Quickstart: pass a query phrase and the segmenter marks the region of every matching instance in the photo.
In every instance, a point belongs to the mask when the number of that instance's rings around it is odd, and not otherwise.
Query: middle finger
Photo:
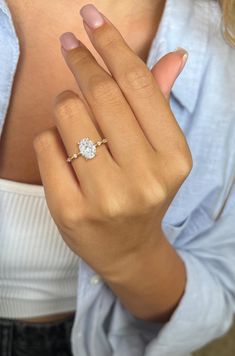
[[[98,123],[105,137],[109,137],[109,147],[115,161],[121,166],[130,163],[130,160],[139,159],[154,151],[151,145],[140,126],[131,108],[118,85],[112,77],[99,65],[94,57],[88,49],[70,33],[66,33],[61,36],[62,48],[62,52],[68,65],[75,76],[80,88]]]
[[[84,21],[84,26],[93,46],[100,55],[114,79],[118,84],[149,141],[156,151],[165,153],[174,151],[179,146],[185,147],[185,139],[182,131],[170,108],[170,105],[164,97],[155,79],[143,60],[130,48],[117,28],[101,13],[91,3],[82,7],[80,11]]]

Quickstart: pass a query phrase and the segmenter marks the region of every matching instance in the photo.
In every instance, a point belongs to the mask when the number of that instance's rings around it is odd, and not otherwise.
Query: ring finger
[[[98,131],[88,113],[83,102],[74,92],[67,90],[58,95],[55,102],[54,115],[55,122],[69,157],[80,150],[78,144],[82,139],[88,137],[94,143],[104,138],[102,132]],[[106,143],[96,147],[97,152],[90,151],[94,158],[86,158],[80,155],[71,161],[72,166],[80,182],[81,188],[84,192],[87,186],[93,190],[97,184],[85,184],[89,179],[89,182],[106,181],[103,179],[107,176],[109,169],[114,169],[115,163],[110,154]]]

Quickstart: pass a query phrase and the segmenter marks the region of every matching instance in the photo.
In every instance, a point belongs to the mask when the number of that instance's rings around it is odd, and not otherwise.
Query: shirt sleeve
[[[210,228],[187,239],[179,239],[175,241],[175,248],[185,263],[187,275],[187,280],[184,294],[169,321],[163,324],[139,320],[126,311],[117,299],[113,307],[110,328],[107,336],[114,351],[113,355],[164,356],[181,356],[188,355],[193,351],[200,348],[212,340],[225,334],[232,324],[235,305],[235,207],[227,214],[222,216],[214,222]]]

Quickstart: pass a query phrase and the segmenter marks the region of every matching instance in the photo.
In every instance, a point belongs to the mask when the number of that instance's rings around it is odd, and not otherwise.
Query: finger
[[[62,211],[67,207],[69,209],[71,208],[82,209],[83,203],[82,204],[83,198],[79,182],[73,170],[66,161],[66,153],[64,149],[63,144],[56,128],[57,127],[53,127],[41,133],[34,138],[33,145],[36,155],[41,178],[43,184],[48,207],[53,217],[59,216]]]
[[[151,71],[161,91],[165,97],[169,100],[170,93],[173,86],[177,78],[182,71],[185,65],[188,56],[187,52],[183,49],[178,49],[173,52],[171,52],[162,57],[153,67]]]
[[[93,45],[102,58],[107,67],[123,92],[146,135],[153,146],[160,151],[172,151],[184,140],[184,136],[170,109],[169,105],[152,74],[148,69],[146,65],[130,48],[124,40],[119,31],[114,27],[110,21],[96,10],[94,6],[89,4],[83,7],[80,12],[84,21],[84,26]]]
[[[62,45],[62,52],[68,65],[75,77],[81,90],[93,113],[105,137],[109,137],[109,145],[110,151],[115,161],[121,166],[130,164],[130,160],[143,157],[147,149],[154,152],[148,140],[145,136],[128,103],[119,87],[113,78],[100,66],[87,48],[81,43],[79,43],[72,33],[64,33],[60,38]]]
[[[74,92],[67,90],[58,95],[55,100],[54,115],[54,119],[62,140],[67,152],[68,156],[70,156],[80,150],[78,144],[83,138],[88,137],[94,143],[104,138],[102,133],[98,131],[90,117],[83,102]],[[95,156],[92,159],[92,155],[86,158],[79,156],[71,161],[71,163],[67,163],[67,165],[72,164],[74,170],[80,182],[81,188],[85,195],[88,193],[87,189],[95,189],[97,183],[105,181],[107,177],[108,169],[111,169],[115,164],[108,150],[108,142],[97,147],[96,148]]]

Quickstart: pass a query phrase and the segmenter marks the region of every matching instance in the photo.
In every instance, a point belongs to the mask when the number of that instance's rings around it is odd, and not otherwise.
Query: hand
[[[62,36],[64,58],[75,77],[85,99],[86,103],[73,92],[66,91],[57,96],[54,109],[56,127],[40,133],[33,141],[49,210],[63,238],[73,251],[81,257],[103,277],[118,273],[119,268],[137,254],[158,244],[161,237],[161,221],[174,196],[192,169],[192,157],[184,135],[171,111],[168,101],[161,92],[159,85],[144,63],[127,45],[119,32],[105,16],[102,25],[94,29],[83,23],[93,45],[104,61],[111,75],[99,66],[87,48],[81,42],[77,48],[78,42],[68,34]],[[84,137],[89,137],[95,142],[105,136],[109,142],[97,148],[97,157],[88,161],[81,156],[69,163],[65,161],[67,157],[77,151],[76,143]],[[176,62],[179,69],[179,61],[182,61],[182,53],[174,52],[162,60]],[[161,72],[154,68],[155,77],[163,78],[163,62],[159,61]],[[92,120],[86,106],[88,105],[96,121]],[[86,18],[87,5],[81,11]],[[169,95],[165,87],[165,96]]]

